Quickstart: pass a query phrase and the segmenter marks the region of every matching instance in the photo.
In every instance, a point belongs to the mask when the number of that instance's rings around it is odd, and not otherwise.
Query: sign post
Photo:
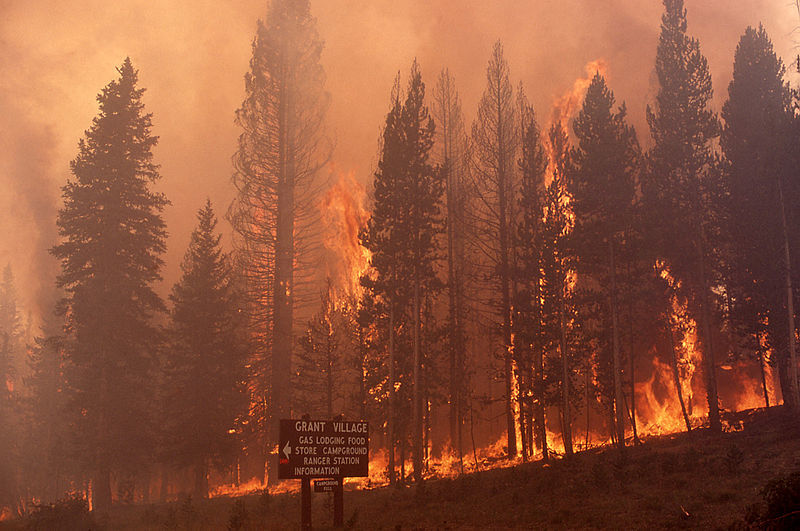
[[[311,498],[310,479],[304,477],[301,481],[301,531],[311,531]]]
[[[334,527],[341,527],[343,524],[343,478],[341,477],[336,478],[337,485],[334,491],[333,518],[333,523]]]
[[[281,419],[279,434],[279,456],[278,479],[301,479],[301,522],[304,530],[311,528],[311,478],[333,478],[335,485],[327,482],[315,481],[315,491],[327,491],[332,488],[334,495],[334,526],[341,526],[343,522],[343,477],[368,477],[369,445],[369,431],[367,422],[338,420]]]

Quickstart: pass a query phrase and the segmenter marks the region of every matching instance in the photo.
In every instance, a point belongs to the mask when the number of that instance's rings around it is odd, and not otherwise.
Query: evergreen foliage
[[[62,262],[57,284],[67,293],[59,307],[66,316],[65,364],[72,438],[77,456],[94,476],[94,506],[103,512],[111,503],[111,472],[133,474],[148,463],[154,442],[152,399],[156,349],[161,338],[152,319],[166,308],[152,286],[159,279],[167,232],[161,213],[170,202],[162,195],[149,187],[161,177],[152,159],[152,150],[158,139],[151,134],[151,114],[145,113],[142,98],[145,90],[137,87],[138,75],[129,58],[118,69],[119,78],[109,83],[98,96],[99,112],[79,143],[79,153],[71,163],[72,177],[63,188],[63,203],[57,222],[62,241],[51,252]]]
[[[197,215],[198,223],[192,235],[182,266],[182,275],[169,297],[172,303],[169,353],[165,361],[166,379],[165,396],[168,454],[174,464],[194,467],[196,478],[194,495],[208,497],[208,476],[210,467],[233,466],[240,444],[236,422],[247,414],[246,363],[247,345],[241,304],[233,283],[230,259],[221,249],[221,235],[216,232],[217,220],[211,203],[209,199]]]
[[[719,233],[723,217],[722,204],[725,191],[714,156],[712,144],[719,135],[719,124],[711,107],[712,91],[711,76],[706,59],[701,52],[698,40],[687,35],[687,20],[683,0],[664,0],[665,11],[662,21],[656,60],[656,72],[659,88],[654,107],[647,110],[647,119],[654,144],[648,155],[648,177],[643,183],[644,206],[654,220],[650,226],[655,229],[650,235],[661,259],[677,281],[699,328],[710,422],[713,430],[721,431],[717,386],[714,343],[719,324],[717,292],[711,288],[722,284]]]

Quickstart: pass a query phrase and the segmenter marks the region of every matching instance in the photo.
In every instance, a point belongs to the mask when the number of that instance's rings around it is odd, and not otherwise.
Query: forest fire
[[[601,58],[590,61],[586,64],[584,68],[586,76],[575,80],[571,89],[567,91],[559,97],[555,99],[552,106],[550,122],[548,129],[557,122],[566,131],[570,131],[570,121],[574,116],[578,110],[594,76],[598,74],[604,77],[607,77],[608,65],[606,59]]]
[[[359,232],[366,224],[370,214],[365,207],[366,193],[363,186],[355,180],[353,172],[343,173],[332,170],[335,180],[326,193],[321,203],[322,220],[325,228],[324,237],[324,245],[328,255],[325,260],[327,272],[337,290],[336,299],[342,301],[350,297],[357,297],[361,294],[360,279],[369,265],[370,253],[359,241]]]
[[[734,495],[771,479],[750,441],[798,441],[800,282],[800,94],[764,27],[745,27],[775,6],[728,10],[725,22],[743,22],[735,31],[704,19],[723,3],[670,0],[633,6],[572,0],[552,3],[416,2],[411,6],[365,0],[355,9],[313,0],[280,0],[220,10],[231,24],[195,27],[196,11],[161,6],[120,25],[117,6],[98,16],[117,32],[112,40],[80,24],[50,41],[47,10],[12,0],[7,19],[9,75],[0,77],[0,108],[14,123],[0,134],[0,179],[8,180],[0,216],[0,258],[10,261],[0,277],[0,528],[73,528],[116,527],[139,511],[157,527],[257,529],[297,527],[284,508],[300,500],[304,530],[324,500],[309,502],[309,479],[334,478],[317,489],[334,508],[334,527],[342,525],[342,480],[351,500],[379,500],[348,509],[349,528],[410,527],[390,509],[418,508],[419,527],[618,528],[707,524],[695,516],[710,499],[730,515]],[[492,496],[495,521],[472,522],[445,509]],[[694,493],[697,470],[730,477],[717,496]],[[192,53],[190,76],[182,56],[171,62],[176,34]],[[763,522],[800,518],[799,506]],[[542,21],[536,31],[510,31],[524,21]],[[616,519],[622,506],[639,512],[632,521]],[[50,184],[27,178],[35,172],[54,176]],[[141,38],[165,33],[156,49]],[[77,14],[93,10],[85,0],[75,0]],[[118,64],[106,63],[113,50],[125,51]],[[705,448],[729,444],[722,458]],[[31,268],[19,256],[39,256]],[[602,495],[596,514],[585,510]],[[24,273],[16,285],[11,265]]]

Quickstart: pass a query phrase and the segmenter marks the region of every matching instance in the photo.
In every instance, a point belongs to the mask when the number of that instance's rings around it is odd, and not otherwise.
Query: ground
[[[614,448],[599,448],[578,454],[570,459],[556,459],[546,466],[537,461],[503,469],[487,470],[453,479],[431,479],[421,487],[391,488],[345,492],[345,527],[368,530],[467,529],[637,529],[680,528],[713,529],[743,526],[748,512],[752,514],[761,507],[763,486],[770,480],[800,470],[800,429],[781,407],[768,410],[745,412],[730,421],[742,430],[715,435],[703,430],[655,438],[628,449],[623,459]],[[299,529],[300,505],[299,494],[259,495],[238,498],[221,498],[199,501],[185,500],[171,504],[115,507],[104,526],[91,527],[125,530],[203,529]],[[332,501],[330,494],[314,494],[312,519],[315,529],[331,529]],[[6,523],[4,529],[53,529],[52,523],[31,521]]]

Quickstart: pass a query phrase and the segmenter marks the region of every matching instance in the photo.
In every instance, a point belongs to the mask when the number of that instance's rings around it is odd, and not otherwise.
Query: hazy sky
[[[159,186],[173,203],[165,215],[170,233],[163,294],[177,278],[179,264],[195,221],[194,214],[208,196],[222,215],[232,198],[231,161],[238,131],[233,122],[234,112],[243,98],[243,76],[247,69],[257,19],[267,10],[265,0],[0,0],[0,265],[12,263],[25,307],[32,307],[53,281],[55,262],[45,254],[55,235],[55,215],[78,141],[97,112],[96,93],[117,75],[115,68],[129,55],[139,72],[147,109],[154,114],[154,133],[161,137],[155,153],[163,178]],[[652,95],[653,64],[662,8],[659,0],[312,0],[312,10],[325,43],[323,59],[332,98],[328,126],[338,145],[333,161],[341,172],[353,171],[359,182],[368,183],[375,163],[378,138],[395,72],[405,74],[416,56],[430,89],[443,66],[455,75],[468,125],[484,86],[486,64],[493,41],[502,39],[515,87],[520,80],[539,114],[546,117],[554,99],[569,89],[588,61],[606,59],[609,82],[619,101],[625,100],[642,142],[648,142],[643,117],[646,102]],[[718,109],[725,96],[736,44],[745,27],[763,22],[779,53],[790,62],[795,50],[791,32],[800,22],[794,3],[787,0],[687,0],[690,33],[698,37],[712,69]]]

